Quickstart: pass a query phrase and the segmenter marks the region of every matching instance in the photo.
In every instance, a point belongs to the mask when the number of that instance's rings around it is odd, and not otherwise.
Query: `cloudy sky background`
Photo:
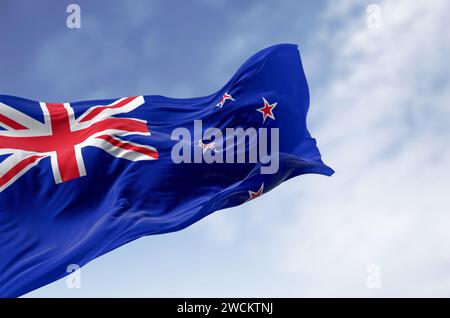
[[[245,59],[262,48],[279,43],[295,43],[299,45],[311,93],[309,129],[318,142],[324,161],[337,171],[332,178],[315,175],[302,176],[289,181],[259,199],[239,207],[218,212],[181,232],[142,238],[93,261],[82,269],[82,289],[68,289],[63,279],[30,293],[29,297],[177,297],[256,296],[265,297],[358,296],[362,297],[423,296],[450,296],[450,149],[450,61],[449,3],[445,0],[415,1],[228,1],[99,1],[75,1],[82,9],[82,29],[70,30],[65,26],[67,1],[0,0],[0,93],[47,101],[67,101],[108,98],[145,94],[158,94],[174,97],[194,97],[209,94],[222,86]],[[380,5],[381,29],[367,27],[367,6],[372,3]],[[370,264],[380,270],[381,288],[367,288]]]

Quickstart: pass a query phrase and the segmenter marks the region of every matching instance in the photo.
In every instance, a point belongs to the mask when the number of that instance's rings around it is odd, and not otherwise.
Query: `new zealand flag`
[[[153,95],[68,103],[38,102],[10,96],[0,96],[0,297],[16,297],[63,277],[69,264],[82,266],[95,258],[142,236],[181,230],[215,211],[242,204],[269,191],[287,179],[306,173],[331,175],[334,171],[322,163],[316,143],[307,130],[306,117],[309,105],[309,93],[297,46],[285,44],[267,48],[248,59],[224,87],[211,95],[199,98],[177,99]]]

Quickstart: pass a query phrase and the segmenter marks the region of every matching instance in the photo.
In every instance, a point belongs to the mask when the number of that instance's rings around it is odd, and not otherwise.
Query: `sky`
[[[449,3],[445,0],[415,1],[213,1],[126,1],[116,0],[102,1],[0,0],[0,93],[43,101],[71,101],[154,94],[175,97],[205,96],[223,86],[245,59],[261,49],[277,43],[298,43],[311,93],[308,128],[318,142],[324,161],[337,172],[330,178],[318,175],[307,175],[292,179],[260,198],[241,206],[217,212],[180,232],[141,238],[93,261],[81,269],[81,288],[67,288],[65,278],[30,293],[24,297],[430,297],[450,297],[450,149],[450,62]],[[81,29],[68,29],[66,8],[72,2],[81,7]]]

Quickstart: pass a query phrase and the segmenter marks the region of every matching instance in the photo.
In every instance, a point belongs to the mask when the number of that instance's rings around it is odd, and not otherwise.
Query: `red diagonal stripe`
[[[9,127],[10,127],[17,130],[23,130],[28,129],[28,128],[19,123],[4,115],[0,114],[0,121]]]
[[[147,148],[134,145],[117,139],[109,135],[102,135],[97,137],[97,138],[102,139],[106,141],[116,147],[122,148],[122,149],[134,151],[149,156],[153,158],[158,159],[158,152]]]
[[[136,96],[132,96],[134,97],[128,97],[116,104],[109,106],[100,106],[96,107],[85,116],[80,122],[83,122],[88,121],[94,118],[99,114],[106,109],[112,109],[119,108],[129,103],[138,97]]]
[[[0,187],[1,187],[7,183],[19,173],[28,166],[43,157],[38,155],[33,155],[31,156],[26,158],[21,161],[14,166],[2,176],[0,178]]]

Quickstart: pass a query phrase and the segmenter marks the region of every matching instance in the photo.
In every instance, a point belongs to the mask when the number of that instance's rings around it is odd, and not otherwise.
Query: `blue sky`
[[[82,288],[68,289],[63,279],[26,295],[32,297],[133,297],[298,296],[360,296],[364,297],[421,296],[450,296],[450,236],[449,197],[450,84],[448,77],[450,66],[449,4],[444,0],[420,1],[205,1],[73,1],[81,6],[82,28],[74,30],[65,26],[67,1],[1,0],[0,7],[0,93],[47,101],[69,101],[155,94],[176,97],[204,96],[222,86],[246,58],[262,48],[279,43],[295,43],[299,45],[311,92],[309,129],[317,139],[325,161],[337,171],[332,178],[314,175],[294,178],[259,199],[242,206],[218,212],[181,232],[142,238],[95,260],[81,270]],[[379,4],[382,28],[367,28],[367,6],[371,3]],[[380,269],[381,288],[367,288],[368,268],[373,263]]]

